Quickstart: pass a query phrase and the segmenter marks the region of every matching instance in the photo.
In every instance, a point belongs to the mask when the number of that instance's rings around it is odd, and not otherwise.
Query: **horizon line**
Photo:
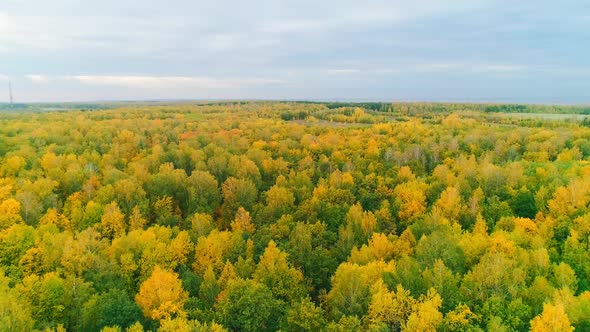
[[[181,98],[143,99],[114,99],[82,100],[74,101],[70,100],[56,101],[39,101],[13,102],[14,106],[21,105],[64,104],[77,104],[81,103],[98,104],[140,103],[146,103],[150,104],[163,103],[220,102],[305,102],[328,103],[391,103],[410,104],[414,103],[437,104],[463,104],[484,105],[488,104],[493,105],[525,105],[548,106],[562,106],[585,107],[590,106],[590,102],[548,102],[518,101],[507,99],[473,99],[455,100],[449,99],[445,100],[413,99],[397,99],[375,98]],[[0,101],[0,105],[6,105],[10,107],[11,103],[6,101]]]

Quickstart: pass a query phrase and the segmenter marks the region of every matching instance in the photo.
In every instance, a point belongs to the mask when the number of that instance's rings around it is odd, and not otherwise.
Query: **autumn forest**
[[[93,331],[116,332],[167,331],[575,331],[590,331],[590,133],[589,108],[564,106],[405,103],[206,102],[161,104],[60,105],[48,111],[27,107],[0,110],[0,331]]]

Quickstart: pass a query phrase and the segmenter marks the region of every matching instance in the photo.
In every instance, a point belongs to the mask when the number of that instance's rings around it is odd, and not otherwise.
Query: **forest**
[[[563,106],[464,104],[270,102],[249,102],[83,105],[40,111],[31,106],[0,111],[0,331],[95,331],[112,332],[179,331],[590,331],[590,130],[587,119],[514,117],[511,113],[590,113],[589,107]]]

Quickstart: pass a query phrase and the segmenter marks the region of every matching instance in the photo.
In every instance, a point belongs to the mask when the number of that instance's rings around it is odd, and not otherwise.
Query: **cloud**
[[[330,69],[326,71],[329,75],[342,75],[360,73],[361,71],[362,70],[351,68],[343,68],[341,69]]]
[[[386,26],[390,28],[397,24],[401,24],[416,20],[464,12],[489,6],[491,0],[476,0],[466,1],[456,0],[452,2],[435,0],[393,1],[384,0],[351,1],[343,0],[336,3],[325,1],[319,4],[315,0],[312,5],[308,3],[298,4],[299,12],[297,17],[281,17],[265,20],[258,24],[257,31],[275,34],[284,34],[305,33],[316,34],[331,31],[339,31],[343,29],[351,29],[368,28],[378,26]]]
[[[181,45],[188,40],[191,31],[195,29],[194,25],[188,20],[176,17],[136,17],[121,15],[92,14],[88,15],[66,15],[62,13],[52,15],[2,12],[0,8],[0,53],[28,55],[36,54],[40,51],[47,52],[55,52],[69,50],[80,52],[101,51],[111,54],[130,54],[135,55],[168,49],[176,45]]]
[[[429,74],[446,73],[469,74],[501,74],[520,73],[529,71],[533,68],[529,65],[517,64],[494,64],[463,62],[435,62],[433,63],[419,63],[391,66],[365,71],[361,71],[376,74]]]
[[[6,75],[2,74],[0,74],[0,81],[8,81],[9,79],[10,78]]]
[[[482,72],[508,73],[522,72],[530,69],[530,67],[526,65],[514,64],[488,64],[490,65],[485,65],[473,66],[471,71]]]
[[[362,75],[370,75],[409,74],[418,74],[423,73],[427,74],[446,73],[473,74],[505,74],[529,71],[531,67],[527,65],[517,64],[491,64],[463,62],[447,62],[449,63],[440,62],[426,63],[417,63],[380,67],[365,69],[350,68],[328,69],[324,71],[330,75],[351,75],[355,74]]]
[[[26,78],[35,83],[46,83],[50,82],[50,78],[48,76],[35,74],[29,74],[31,75],[26,75]]]
[[[284,82],[280,80],[264,78],[222,78],[208,77],[164,76],[117,76],[95,75],[76,75],[72,76],[61,76],[60,79],[73,80],[87,85],[114,86],[147,89],[158,89],[179,87],[186,88],[215,89],[229,89],[253,86],[279,84]]]

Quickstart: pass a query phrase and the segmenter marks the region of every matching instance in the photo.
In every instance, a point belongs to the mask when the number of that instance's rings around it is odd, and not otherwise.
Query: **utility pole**
[[[11,81],[8,82],[9,94],[10,106],[12,109],[14,105],[13,104],[13,97]]]

